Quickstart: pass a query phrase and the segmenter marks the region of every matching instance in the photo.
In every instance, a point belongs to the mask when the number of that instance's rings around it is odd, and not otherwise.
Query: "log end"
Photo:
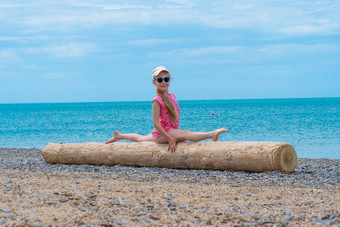
[[[48,143],[42,150],[42,152],[41,152],[44,159],[46,163],[53,163],[57,162],[53,160],[55,159],[54,157],[50,155],[50,151],[51,153],[55,148],[56,150],[55,144],[51,143]]]
[[[287,173],[291,173],[295,168],[297,163],[297,155],[295,150],[292,145],[288,144],[283,144],[283,145],[279,147],[279,160],[280,171]]]

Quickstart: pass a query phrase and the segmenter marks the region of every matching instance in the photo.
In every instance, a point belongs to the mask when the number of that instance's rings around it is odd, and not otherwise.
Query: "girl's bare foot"
[[[220,128],[222,129],[217,129],[213,131],[213,136],[212,137],[213,141],[217,141],[219,139],[219,135],[224,132],[227,132],[228,130],[229,129]]]
[[[113,137],[104,143],[107,144],[112,143],[117,141],[120,140],[121,136],[121,133],[120,132],[116,130],[114,133]]]

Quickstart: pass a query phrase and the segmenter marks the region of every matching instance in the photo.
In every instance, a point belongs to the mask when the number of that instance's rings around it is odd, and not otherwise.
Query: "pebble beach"
[[[340,226],[340,159],[298,159],[297,168],[290,174],[276,172],[254,173],[238,171],[191,170],[120,166],[68,165],[46,164],[39,149],[0,148],[0,226],[148,226],[305,226]]]

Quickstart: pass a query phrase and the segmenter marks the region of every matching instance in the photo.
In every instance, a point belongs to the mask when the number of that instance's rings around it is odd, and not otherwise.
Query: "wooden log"
[[[152,142],[126,143],[122,142],[116,142],[111,144],[95,143],[73,144],[54,144],[50,143],[41,151],[46,163],[79,164],[108,165],[115,165],[119,164],[124,165],[173,168],[190,169],[203,169],[228,170],[258,172],[273,171],[279,171],[287,173],[291,173],[296,166],[297,160],[297,156],[294,149],[291,145],[286,143],[264,142],[233,142],[211,141],[212,142],[184,143],[178,143],[176,152],[172,153],[168,150],[168,144],[159,144]]]

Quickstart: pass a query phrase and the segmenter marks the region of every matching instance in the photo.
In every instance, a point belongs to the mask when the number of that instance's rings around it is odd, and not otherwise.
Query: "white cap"
[[[152,75],[153,79],[158,76],[159,73],[163,71],[165,71],[169,73],[169,71],[163,66],[159,66],[153,70]]]

